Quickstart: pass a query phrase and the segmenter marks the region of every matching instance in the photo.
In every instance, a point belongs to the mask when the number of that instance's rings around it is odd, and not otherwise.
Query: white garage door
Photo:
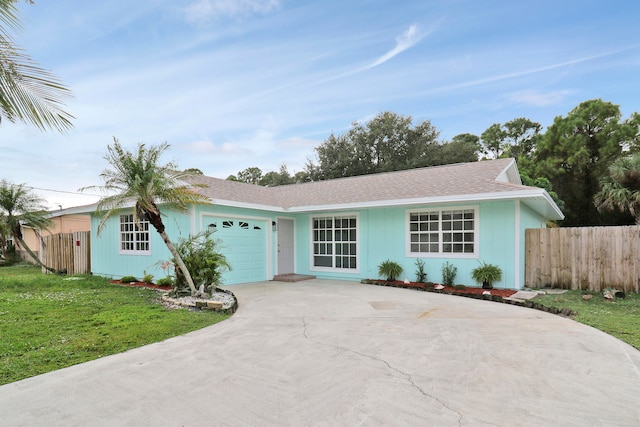
[[[240,218],[215,217],[206,219],[206,225],[210,229],[214,229],[213,238],[219,241],[219,249],[226,257],[233,269],[223,274],[223,284],[233,284],[267,280],[267,222],[263,221]]]

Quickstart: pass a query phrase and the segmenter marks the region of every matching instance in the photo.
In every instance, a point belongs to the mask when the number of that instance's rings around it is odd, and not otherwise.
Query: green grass
[[[569,291],[559,295],[545,295],[536,297],[535,301],[547,306],[554,306],[559,308],[566,307],[576,312],[575,320],[603,331],[631,345],[640,350],[640,294],[627,294],[626,298],[617,298],[613,301],[606,301],[601,293],[593,293],[593,298],[588,301],[583,300],[582,296],[590,292]]]
[[[11,267],[0,267],[0,385],[134,348],[176,336],[214,324],[230,316],[209,311],[169,310],[159,303],[161,294],[157,291],[109,284],[104,277],[82,276],[77,280],[70,280],[66,277],[42,274],[39,268],[20,265]]]

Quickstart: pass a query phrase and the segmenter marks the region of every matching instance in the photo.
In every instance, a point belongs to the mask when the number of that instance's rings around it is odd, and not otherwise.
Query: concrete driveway
[[[640,352],[616,339],[568,319],[535,310],[503,304],[444,295],[334,281],[314,280],[296,283],[267,282],[230,287],[239,299],[240,310],[225,322],[180,337],[0,387],[0,425],[121,426],[545,426],[640,426]]]

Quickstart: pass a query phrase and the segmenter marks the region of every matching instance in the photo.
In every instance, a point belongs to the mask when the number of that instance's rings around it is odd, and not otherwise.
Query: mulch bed
[[[124,282],[124,283],[119,280],[111,280],[110,283],[113,284],[117,284],[122,286],[133,287],[141,287],[151,289],[166,291],[172,291],[172,286],[161,286],[153,284],[142,282]]]
[[[463,289],[457,289],[459,288],[445,286],[444,288],[436,291],[443,293],[469,294],[472,295],[482,295],[486,292],[490,292],[490,295],[495,296],[499,296],[505,298],[513,295],[518,291],[510,289],[485,289],[477,287],[467,287]],[[395,281],[391,282],[384,280],[369,280],[369,282],[378,285],[426,290],[435,290],[436,284],[427,284],[414,282],[406,283],[402,281]]]

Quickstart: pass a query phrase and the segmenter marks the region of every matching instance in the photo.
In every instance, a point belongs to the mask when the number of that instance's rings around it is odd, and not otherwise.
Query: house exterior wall
[[[277,273],[277,233],[273,225],[280,218],[294,219],[295,252],[295,273],[314,275],[321,278],[359,281],[363,279],[378,278],[378,264],[387,259],[400,263],[404,270],[399,279],[415,280],[416,263],[417,256],[409,253],[407,244],[409,211],[434,209],[473,209],[476,214],[476,251],[472,254],[422,254],[428,281],[440,283],[442,279],[441,268],[447,261],[457,267],[456,283],[471,286],[477,286],[470,277],[471,270],[483,262],[499,265],[503,272],[503,280],[493,285],[502,288],[520,288],[524,282],[524,229],[544,227],[545,219],[524,204],[516,200],[449,205],[359,209],[347,211],[332,211],[294,214],[254,209],[212,205],[200,205],[192,207],[188,215],[169,212],[163,217],[169,237],[175,242],[181,237],[204,230],[215,218],[250,219],[265,228],[266,240],[259,240],[265,251],[265,276],[268,281]],[[100,236],[95,234],[99,218],[92,218],[92,270],[94,274],[117,278],[126,275],[141,277],[145,271],[159,278],[165,276],[158,263],[171,259],[170,253],[155,230],[150,229],[151,249],[149,255],[127,255],[119,253],[119,215],[109,220]],[[330,271],[313,267],[313,251],[312,224],[313,217],[353,215],[357,218],[358,252],[358,264],[355,270]],[[232,272],[223,276],[226,285],[237,283]]]
[[[90,230],[91,220],[90,216],[85,214],[73,214],[69,215],[62,215],[57,217],[51,218],[52,222],[48,230],[42,230],[40,233],[41,236],[47,236],[62,233],[69,233]],[[40,249],[41,241],[34,229],[27,227],[22,227],[23,239],[30,249],[37,255],[40,253]],[[23,258],[32,263],[32,259],[26,253],[26,251],[21,251]]]
[[[437,206],[438,209],[457,208],[475,208],[478,216],[477,250],[475,254],[462,256],[437,254],[423,254],[419,257],[425,261],[427,280],[442,283],[442,267],[447,261],[457,267],[456,283],[471,286],[478,286],[470,277],[471,271],[482,262],[498,265],[503,271],[503,280],[493,285],[497,287],[518,289],[524,282],[524,229],[535,227],[544,227],[545,219],[518,201],[509,200],[474,204],[462,204]],[[387,259],[398,262],[403,268],[403,273],[399,279],[415,280],[416,263],[417,256],[407,253],[407,212],[415,210],[429,210],[435,206],[418,206],[409,208],[388,208],[357,210],[359,222],[358,260],[359,268],[352,272],[319,271],[313,268],[311,232],[311,222],[313,217],[329,215],[342,215],[342,212],[324,212],[297,215],[296,220],[297,230],[296,251],[298,255],[297,272],[301,274],[311,274],[321,278],[351,280],[372,279],[378,278],[378,264]]]
[[[92,244],[91,257],[91,269],[93,274],[117,279],[124,276],[131,275],[139,279],[146,273],[155,275],[156,280],[166,275],[160,267],[160,262],[171,259],[170,253],[162,239],[152,226],[149,231],[150,249],[149,254],[123,254],[120,250],[119,221],[120,213],[132,213],[131,209],[124,209],[119,213],[109,218],[100,234],[96,234],[100,218],[94,215],[91,219],[91,240]],[[190,229],[190,220],[188,215],[168,211],[163,213],[163,221],[168,235],[174,243],[181,237],[189,237]]]

